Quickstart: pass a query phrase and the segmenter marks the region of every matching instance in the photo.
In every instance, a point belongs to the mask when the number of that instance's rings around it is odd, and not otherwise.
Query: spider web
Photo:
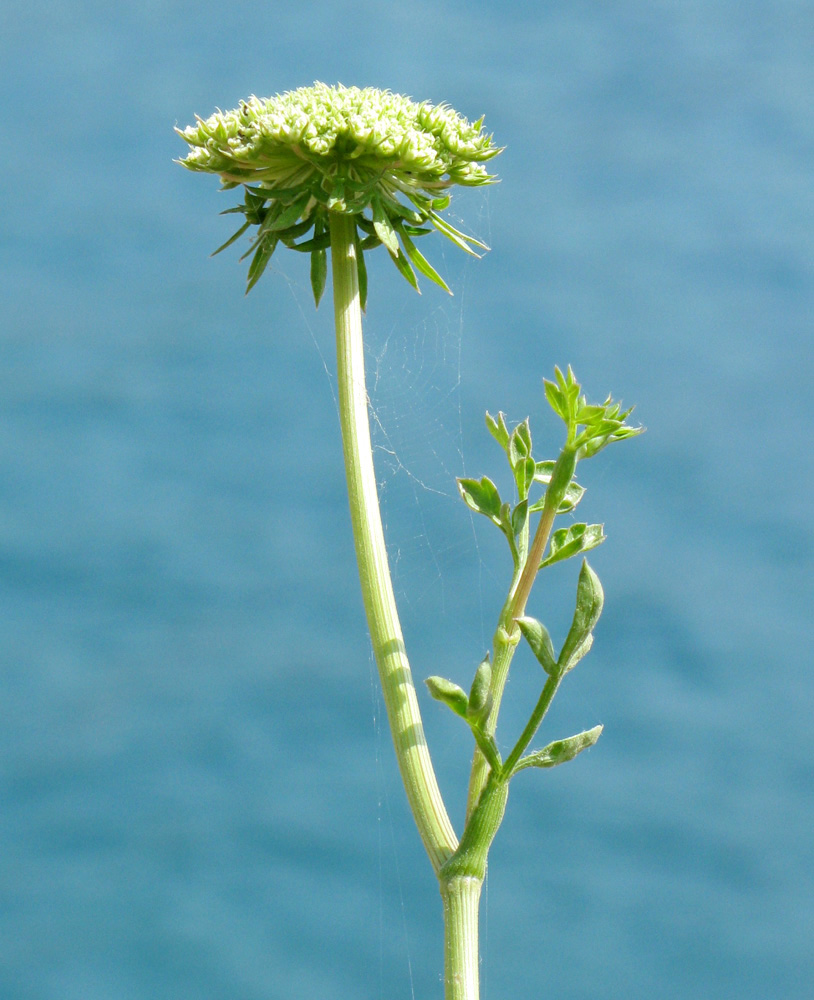
[[[448,581],[466,571],[480,580],[483,566],[472,514],[464,505],[457,491],[456,478],[467,474],[463,442],[461,391],[462,354],[465,349],[467,284],[474,276],[477,262],[435,235],[428,253],[455,290],[451,299],[424,278],[421,298],[411,292],[383,253],[368,255],[370,295],[368,312],[364,319],[366,383],[370,406],[370,425],[380,505],[394,589],[406,633],[410,619],[426,613],[446,617]],[[281,271],[287,282],[331,384],[335,405],[335,359],[324,352],[314,331],[310,290]],[[474,214],[478,217],[476,226],[452,216],[453,223],[488,241],[487,193],[481,192]],[[484,647],[492,628],[482,619],[479,644]]]
[[[472,514],[459,498],[455,477],[467,475],[463,441],[461,384],[466,332],[466,285],[474,275],[470,261],[459,262],[460,252],[450,246],[448,256],[456,271],[449,281],[456,294],[451,299],[424,280],[421,299],[404,286],[388,261],[371,259],[369,266],[371,295],[364,328],[371,434],[382,517],[395,594],[411,659],[417,623],[432,619],[435,632],[454,632],[454,602],[448,600],[449,580],[464,574],[481,590],[482,560]],[[392,751],[372,652],[370,662],[373,722],[376,751],[380,881],[384,855],[393,859],[402,914],[402,949],[406,957],[405,977],[411,999],[415,997],[414,973],[404,900],[404,889],[391,811],[391,796],[402,794],[394,768],[383,768],[384,756]],[[280,271],[287,282],[331,384],[335,402],[335,360],[323,353],[314,329],[309,288]],[[444,273],[446,242],[436,238],[432,247],[433,263]],[[480,644],[485,650],[491,627],[480,606]],[[460,754],[460,740],[436,747],[430,735],[431,750]],[[391,293],[390,306],[377,303],[376,294],[383,287]],[[380,964],[384,962],[384,930],[379,912]],[[419,651],[413,663],[427,662]],[[481,949],[485,960],[487,940],[485,934]],[[384,996],[382,965],[379,990]],[[453,223],[466,229],[467,223],[457,219]],[[486,916],[488,888],[482,904]],[[391,301],[400,303],[394,312]]]
[[[465,463],[462,441],[460,390],[463,313],[462,307],[455,318],[445,307],[438,307],[417,327],[406,329],[396,322],[378,345],[372,344],[368,363],[374,457],[386,537],[397,541],[388,543],[395,590],[406,611],[430,605],[441,615],[446,613],[445,570],[469,554],[473,536],[456,531],[449,515],[460,513],[455,477],[463,474]]]

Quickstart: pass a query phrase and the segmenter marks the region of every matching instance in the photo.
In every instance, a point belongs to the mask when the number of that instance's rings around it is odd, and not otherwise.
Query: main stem
[[[444,942],[445,964],[445,1000],[479,1000],[478,913],[482,882],[478,877],[462,876],[442,881],[441,890],[444,912],[445,937]]]
[[[333,290],[337,344],[337,369],[340,419],[352,525],[364,606],[399,768],[417,827],[436,874],[455,851],[457,840],[438,787],[424,733],[416,693],[406,653],[392,586],[380,514],[369,427],[368,402],[365,380],[361,306],[358,282],[356,228],[354,217],[330,212],[330,226]],[[478,994],[453,994],[471,1000]]]

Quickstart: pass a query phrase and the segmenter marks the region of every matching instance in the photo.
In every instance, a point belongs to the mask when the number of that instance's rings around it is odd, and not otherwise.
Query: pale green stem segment
[[[529,554],[522,572],[516,589],[512,595],[510,611],[510,620],[516,630],[515,620],[525,614],[526,605],[543,557],[556,513],[556,509],[546,505],[542,511]]]
[[[445,1000],[477,1000],[479,993],[478,919],[479,902],[482,883],[480,879],[462,875],[443,883],[441,891],[443,902],[445,933]]]
[[[352,525],[364,605],[399,768],[417,827],[436,874],[457,848],[457,839],[448,816],[433,769],[423,729],[416,693],[405,649],[392,586],[380,514],[369,427],[369,403],[365,383],[362,319],[357,264],[356,223],[352,216],[330,212],[330,230],[333,286],[337,347],[337,366],[340,419]]]
[[[512,770],[535,735],[555,695],[561,680],[561,674],[556,674],[548,677],[534,710],[524,730],[504,764],[507,774],[511,774]]]
[[[494,735],[503,692],[514,653],[521,636],[516,619],[524,615],[527,602],[544,554],[556,513],[556,508],[547,506],[542,511],[529,553],[524,565],[514,580],[507,600],[503,608],[493,642],[494,657],[491,687],[494,700],[484,729],[490,735]],[[466,817],[468,821],[478,803],[489,776],[489,765],[480,750],[476,748],[473,759],[469,785]]]
[[[439,878],[444,910],[445,932],[445,1000],[478,1000],[478,904],[481,888],[486,872],[488,851],[503,818],[508,792],[508,782],[497,778],[493,775],[487,783],[475,810],[467,823],[457,851],[446,863],[440,873]]]

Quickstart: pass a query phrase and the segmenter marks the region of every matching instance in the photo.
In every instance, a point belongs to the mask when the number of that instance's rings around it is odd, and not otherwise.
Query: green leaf
[[[534,480],[536,468],[534,460],[530,455],[528,458],[518,460],[513,469],[519,497],[523,500],[527,499],[529,489]]]
[[[550,481],[552,473],[556,463],[555,460],[548,460],[544,461],[536,462],[535,475],[535,480],[540,482],[546,484]]]
[[[245,201],[247,206],[256,209],[260,207],[273,197],[277,197],[276,193],[273,194],[271,190],[263,188],[256,189],[247,185],[244,188]],[[287,191],[281,191],[279,196],[284,197],[297,193],[294,189]]]
[[[579,424],[588,425],[605,415],[606,410],[605,406],[599,405],[588,405],[583,396],[575,415],[575,422]]]
[[[622,410],[621,403],[614,401],[609,394],[602,404],[588,405],[585,396],[578,396],[580,388],[574,379],[572,371],[569,367],[567,376],[563,377],[559,369],[555,370],[557,385],[551,392],[567,399],[570,416],[569,431],[573,432],[575,426],[582,426],[582,431],[578,434],[574,443],[580,459],[592,457],[613,441],[623,440],[643,432],[644,428],[628,426],[625,422],[633,408]]]
[[[573,669],[588,653],[591,649],[593,644],[594,638],[593,634],[589,633],[585,639],[574,651],[569,658],[568,662],[563,672],[563,675]]]
[[[432,676],[424,680],[433,698],[445,704],[454,712],[463,718],[467,718],[468,699],[464,690],[451,681],[439,676]]]
[[[256,218],[258,225],[258,235],[262,236],[271,228],[279,217],[283,209],[282,203],[277,202],[273,202],[266,208],[260,207],[253,211],[253,214]],[[250,210],[247,208],[247,218],[250,218]]]
[[[502,765],[501,757],[494,737],[490,734],[485,733],[479,725],[471,725],[471,729],[477,745],[483,754],[493,772],[500,773]]]
[[[317,309],[325,289],[327,278],[327,256],[326,249],[316,245],[311,253],[310,272],[311,285]],[[324,218],[318,215],[314,222],[314,238],[312,242],[316,243],[329,235],[325,231],[326,224]]]
[[[568,398],[572,408],[575,412],[576,405],[579,398],[581,387],[576,379],[570,364],[564,377],[559,367],[555,366],[555,377],[560,387]]]
[[[441,277],[429,263],[420,252],[407,234],[403,226],[400,223],[397,227],[406,253],[408,257],[417,270],[451,295],[453,294],[450,289]]]
[[[344,213],[348,210],[348,206],[345,195],[345,177],[335,175],[331,185],[331,178],[324,176],[321,185],[328,195],[323,204],[330,210],[338,211]]]
[[[617,421],[605,421],[599,428],[580,448],[580,457],[592,457],[609,444],[632,437],[636,436],[644,432],[645,428],[641,426],[633,427],[622,424]]]
[[[586,489],[572,479],[556,513],[565,513],[571,511],[581,501]],[[536,463],[534,480],[544,484],[549,484],[556,462],[552,460]],[[530,507],[530,513],[542,510],[545,504],[545,496]]]
[[[481,726],[487,718],[492,705],[491,680],[491,665],[488,652],[478,667],[474,677],[468,700],[466,715],[472,725]]]
[[[563,393],[556,384],[544,378],[544,390],[547,401],[557,415],[568,424],[569,420],[567,400]]]
[[[481,255],[477,253],[470,247],[470,243],[485,250],[490,248],[474,238],[461,233],[433,211],[429,209],[428,217],[435,228],[460,248],[471,255],[480,258]]]
[[[296,197],[300,195],[302,191],[302,187],[288,188],[290,189],[273,187],[267,188],[257,188],[245,185],[244,189],[246,193],[248,202],[250,196],[255,203],[260,202],[264,202],[273,199],[278,200]]]
[[[211,256],[215,256],[232,244],[248,229],[251,224],[248,220],[225,242],[218,248],[209,255]]]
[[[588,525],[583,523],[578,523],[554,532],[551,537],[548,555],[543,560],[540,565],[540,569],[594,548],[601,544],[606,538],[603,532],[603,525],[599,524]]]
[[[357,235],[356,254],[358,283],[359,287],[361,306],[362,312],[366,311],[367,300],[368,282],[366,263],[364,257],[363,241],[360,241]]]
[[[516,539],[521,533],[528,519],[528,501],[525,499],[516,505],[511,515],[511,525],[512,533]]]
[[[489,478],[484,476],[480,481],[473,479],[457,479],[458,489],[463,500],[471,509],[488,517],[496,524],[501,525],[501,500],[496,486]]]
[[[266,226],[264,219],[264,223],[265,231],[277,231],[287,229],[297,223],[311,198],[310,192],[307,192],[289,205],[283,207],[279,214],[270,225]]]
[[[509,439],[508,454],[513,470],[519,461],[531,456],[531,438],[528,417],[523,422],[517,425],[512,432]]]
[[[583,560],[577,587],[576,605],[571,627],[560,653],[558,664],[563,673],[571,669],[577,662],[576,654],[587,640],[600,616],[604,600],[604,596],[601,584],[597,576],[588,564],[587,560]]]
[[[315,237],[300,243],[293,243],[286,233],[291,232],[287,230],[285,234],[279,234],[280,240],[290,249],[304,253],[312,253],[316,250],[327,250],[330,246],[330,238],[329,234],[325,233],[318,237]]]
[[[556,382],[544,379],[544,389],[546,397],[552,408],[563,420],[570,429],[575,425],[575,415],[579,406],[580,385],[576,380],[570,365],[565,376],[557,366],[554,371]]]
[[[395,226],[396,220],[403,220],[413,225],[420,225],[426,221],[426,213],[405,205],[394,197],[384,197],[382,201],[382,206]],[[375,181],[372,187],[376,187]],[[372,200],[369,196],[367,200]]]
[[[390,253],[388,248],[390,258],[394,263],[401,274],[408,282],[420,295],[420,291],[416,276],[407,258],[400,249],[397,254]]]
[[[278,240],[265,238],[260,240],[248,269],[246,295],[252,289],[262,275],[276,247]]]
[[[553,645],[549,634],[544,625],[532,617],[523,617],[515,619],[536,658],[547,674],[551,675],[558,673],[558,668]]]
[[[499,516],[499,525],[502,529],[508,540],[515,560],[519,557],[515,543],[515,535],[512,522],[512,511],[511,506],[507,501],[501,504]]]
[[[385,211],[380,198],[374,197],[372,201],[373,219],[373,224],[376,234],[394,257],[399,255],[400,251],[398,239],[396,231],[389,217]]]
[[[497,418],[494,418],[487,410],[486,415],[486,421],[487,427],[492,435],[504,449],[507,448],[509,440],[509,432],[505,422],[505,416],[503,412],[499,412]]]
[[[597,741],[603,730],[603,726],[599,725],[591,729],[562,740],[552,742],[542,749],[520,759],[514,769],[513,773],[528,767],[546,768],[556,766],[571,760],[584,750],[593,746]]]
[[[286,245],[296,249],[302,249],[303,244],[296,246],[293,241],[302,236],[314,227],[316,219],[312,216],[301,222],[279,229],[274,226],[272,230],[279,239],[283,241]]]
[[[327,277],[327,252],[323,249],[316,249],[311,254],[310,278],[314,296],[315,306],[318,308],[320,301],[325,289]]]

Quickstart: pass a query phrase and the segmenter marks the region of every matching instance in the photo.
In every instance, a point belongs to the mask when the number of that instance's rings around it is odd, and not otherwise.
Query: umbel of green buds
[[[248,289],[257,282],[278,244],[312,254],[312,282],[317,303],[325,284],[325,253],[330,244],[328,213],[337,212],[355,217],[358,247],[363,251],[383,244],[402,275],[417,289],[415,269],[448,291],[448,287],[415,246],[413,238],[435,230],[472,255],[485,245],[456,229],[438,214],[449,205],[451,185],[480,186],[494,181],[483,164],[501,151],[482,128],[482,119],[472,124],[447,106],[416,103],[406,97],[373,88],[358,89],[319,83],[267,99],[252,97],[233,111],[221,112],[177,132],[192,148],[181,164],[191,170],[219,174],[224,190],[244,185],[245,203],[227,211],[244,214],[246,222],[216,253],[232,243],[251,226],[257,226],[251,249]],[[360,287],[366,288],[363,253],[359,253]]]

